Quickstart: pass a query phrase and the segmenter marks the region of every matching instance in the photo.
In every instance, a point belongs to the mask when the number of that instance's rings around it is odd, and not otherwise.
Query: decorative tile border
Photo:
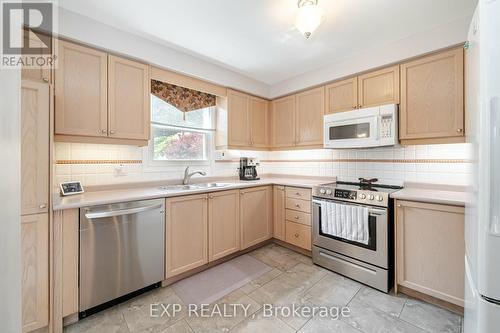
[[[142,164],[142,160],[56,160],[56,164],[60,165],[75,164]]]
[[[468,163],[472,163],[472,160],[464,159],[310,159],[306,160],[302,159],[293,159],[271,160],[266,160],[264,159],[259,161],[262,162],[272,163],[281,162],[290,162],[297,163],[316,162],[314,163],[323,162],[347,162],[351,163],[355,162],[362,163],[393,163],[416,164],[449,164]],[[216,160],[215,163],[235,163],[240,161],[236,159],[231,160]]]

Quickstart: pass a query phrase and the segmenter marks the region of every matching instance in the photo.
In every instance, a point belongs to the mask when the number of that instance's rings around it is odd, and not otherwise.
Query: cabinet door
[[[464,228],[464,208],[460,207],[402,201],[397,201],[396,240],[396,252],[397,284],[463,307],[464,303],[464,259],[465,251]]]
[[[400,139],[420,139],[454,137],[460,137],[464,135],[464,114],[463,73],[464,69],[463,60],[463,48],[443,52],[406,63],[401,65],[401,93],[400,116]]]
[[[58,68],[55,72],[55,134],[107,137],[107,53],[60,40],[59,43]]]
[[[386,68],[358,76],[358,107],[367,107],[388,104],[399,104],[400,75],[399,70],[399,64],[398,65]]]
[[[241,250],[264,241],[272,237],[272,190],[270,186],[265,187],[258,187],[240,191],[240,210],[241,232]]]
[[[22,133],[21,146],[21,215],[48,212],[49,186],[49,94],[49,84],[23,80],[21,91],[21,129]]]
[[[150,136],[150,90],[149,65],[144,64],[115,56],[109,54],[108,59],[108,135],[113,138],[128,139],[135,139],[148,140]]]
[[[25,68],[23,65],[21,72],[21,78],[35,81],[39,82],[50,83],[51,81],[51,68]],[[41,48],[47,46],[52,47],[52,41],[51,37],[44,35],[45,41],[43,41],[36,35],[31,31],[24,31],[23,39],[24,45],[28,45],[31,47],[37,47]],[[51,45],[45,45],[45,42],[49,43]]]
[[[290,147],[295,146],[296,138],[295,130],[296,130],[295,96],[290,96],[272,101],[272,125],[273,147]]]
[[[357,77],[352,78],[340,81],[330,84],[325,87],[326,101],[326,109],[325,113],[328,114],[340,112],[349,111],[357,108],[358,104],[358,98]]]
[[[249,96],[245,94],[231,90],[228,90],[228,146],[242,146],[246,147],[250,146],[249,106]]]
[[[21,217],[21,254],[22,276],[22,322],[23,332],[29,332],[44,327],[48,325],[49,291],[49,285],[48,276],[49,271],[48,252],[49,254],[48,241],[49,237],[48,230],[48,214],[34,214]]]
[[[208,262],[208,251],[207,247],[208,237],[207,208],[207,194],[197,195],[170,198],[166,198],[166,279],[200,266]]]
[[[240,250],[240,227],[239,204],[239,190],[227,191],[217,192],[209,194],[209,202],[208,211],[209,217],[208,221],[209,249],[209,261],[213,261]]]
[[[297,144],[299,146],[323,145],[323,127],[324,105],[324,87],[313,89],[296,95],[296,122]]]
[[[260,147],[264,148],[269,146],[269,124],[268,105],[268,101],[254,97],[250,97],[250,104],[251,142],[252,147]]]
[[[274,186],[273,189],[273,237],[281,240],[285,240],[285,191],[284,186]]]

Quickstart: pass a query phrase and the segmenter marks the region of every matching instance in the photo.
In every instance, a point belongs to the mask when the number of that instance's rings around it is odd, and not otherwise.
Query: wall
[[[392,184],[401,184],[405,182],[426,182],[442,184],[468,184],[468,176],[470,172],[468,159],[469,153],[468,144],[452,144],[448,145],[436,145],[380,148],[356,150],[331,150],[327,149],[267,152],[229,151],[230,160],[211,160],[209,164],[202,166],[194,165],[193,169],[206,171],[209,176],[229,177],[237,175],[238,160],[239,156],[256,156],[262,161],[258,171],[262,174],[269,173],[291,175],[335,177],[344,180],[355,180],[359,177],[379,178],[380,182]],[[185,165],[176,164],[159,170],[149,167],[143,157],[143,148],[128,146],[94,145],[85,144],[56,143],[56,183],[71,180],[80,180],[86,185],[93,185],[172,179],[182,179]],[[126,175],[119,175],[115,168],[122,168]]]
[[[0,215],[1,227],[0,240],[0,331],[8,333],[21,332],[21,270],[20,237],[20,128],[20,71],[11,69],[0,70],[0,150],[4,158],[0,166],[0,200],[1,204]]]

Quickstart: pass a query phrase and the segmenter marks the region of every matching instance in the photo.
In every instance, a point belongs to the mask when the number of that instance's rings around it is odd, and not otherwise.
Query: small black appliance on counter
[[[258,177],[256,168],[259,164],[255,158],[245,157],[241,157],[240,160],[239,175],[239,179],[242,180],[259,180],[260,178]]]

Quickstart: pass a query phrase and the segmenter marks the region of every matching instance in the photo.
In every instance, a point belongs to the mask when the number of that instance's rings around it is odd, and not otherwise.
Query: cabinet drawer
[[[288,209],[286,209],[285,216],[286,216],[286,220],[306,225],[310,226],[311,224],[311,214],[297,211]]]
[[[285,230],[286,234],[285,240],[289,243],[305,249],[307,250],[311,250],[311,227],[300,224],[294,223],[286,220]]]
[[[311,202],[310,200],[306,200],[290,198],[286,198],[286,208],[289,209],[295,210],[307,213],[311,213]]]
[[[286,187],[286,197],[306,200],[310,200],[311,198],[311,190],[309,189],[300,188],[292,187]]]

